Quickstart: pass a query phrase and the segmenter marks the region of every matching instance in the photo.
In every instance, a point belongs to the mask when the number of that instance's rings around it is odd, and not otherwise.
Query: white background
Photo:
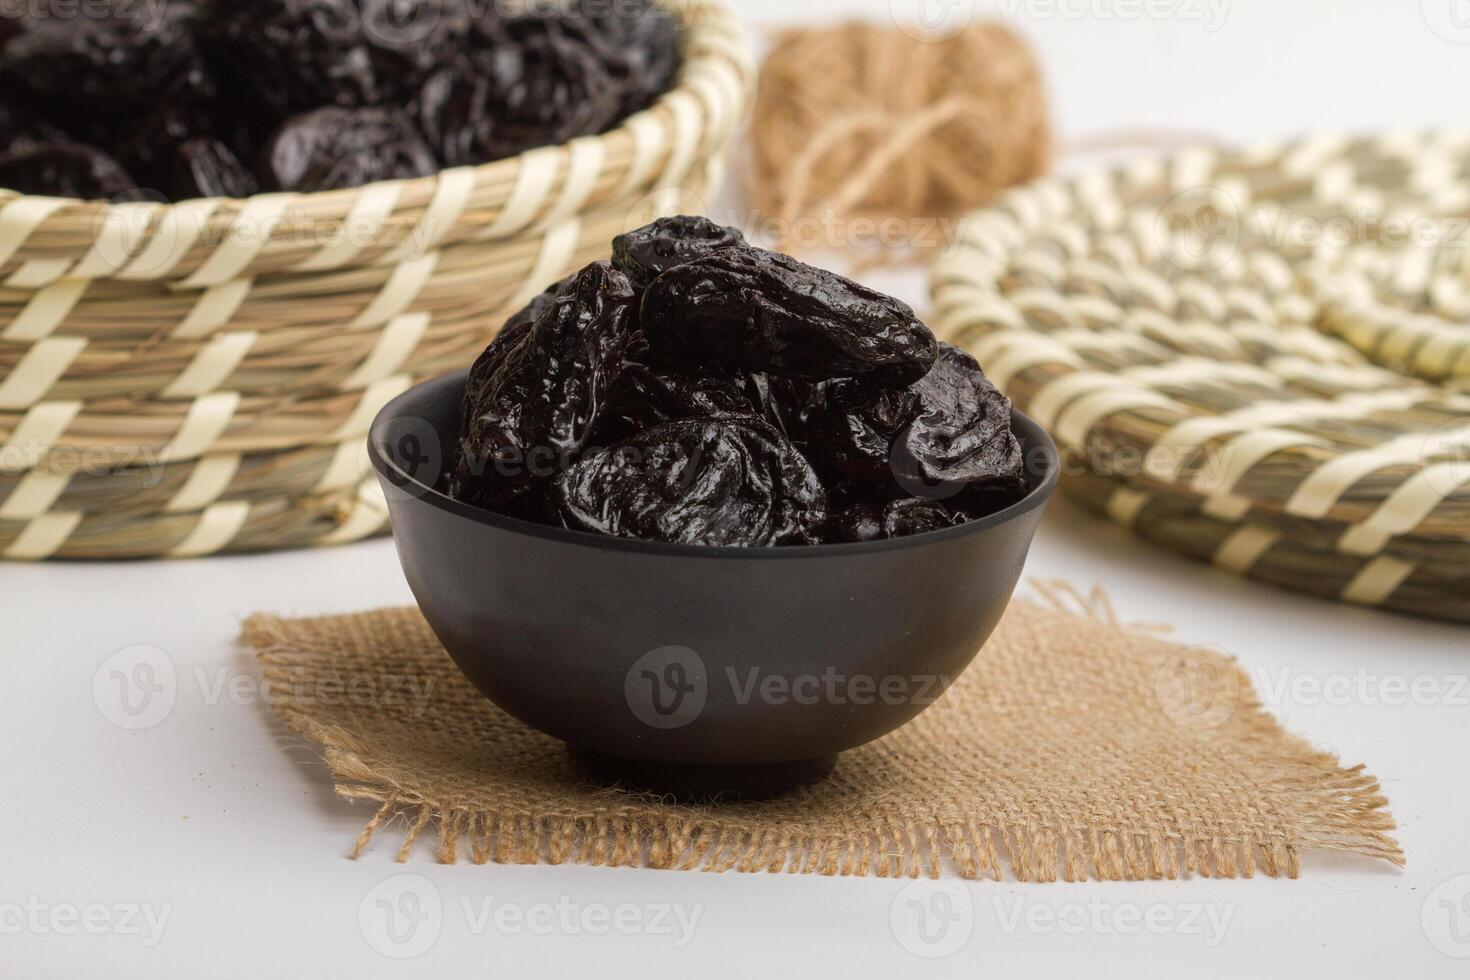
[[[1339,976],[1466,976],[1470,953],[1470,877],[1466,748],[1470,743],[1470,646],[1465,629],[1324,604],[1239,581],[1157,551],[1059,501],[1047,516],[1028,573],[1109,587],[1125,619],[1171,622],[1186,641],[1217,645],[1238,656],[1289,727],[1381,777],[1410,859],[1405,872],[1359,858],[1308,855],[1302,879],[1063,885],[965,884],[948,896],[960,917],[939,946],[927,946],[909,926],[909,900],[934,898],[897,882],[560,868],[438,867],[426,846],[405,869],[392,863],[391,833],[356,864],[344,856],[370,812],[336,800],[313,750],[284,733],[264,706],[213,692],[217,681],[256,675],[235,641],[241,619],[256,609],[288,614],[342,612],[410,601],[388,542],[332,551],[171,564],[0,566],[4,665],[0,696],[0,977],[506,976],[744,976],[750,969],[844,977],[1042,975]],[[1019,21],[1046,60],[1060,126],[1070,136],[1143,123],[1251,139],[1319,127],[1360,128],[1457,122],[1465,111],[1470,43],[1470,2],[1450,21],[1452,4],[1411,0],[1236,0],[1213,31],[1207,3],[1145,6],[1177,17],[1131,17],[1129,0],[1036,1]],[[176,675],[172,709],[152,728],[130,732],[107,719],[93,695],[93,678],[110,656],[139,644],[163,650]],[[600,935],[554,923],[549,934],[477,921],[485,902],[535,915],[544,904],[593,911],[667,903],[698,922],[689,937],[657,931]],[[158,943],[120,928],[92,936],[14,919],[31,900],[55,909],[142,904],[169,915]],[[415,960],[391,960],[375,902],[411,891],[443,911],[415,937],[426,949]],[[803,19],[859,12],[886,17],[889,2],[800,2]],[[755,23],[788,17],[798,3],[738,1]],[[1396,684],[1417,682],[1433,696],[1395,704]],[[1154,916],[1163,936],[1130,926],[1133,914]],[[918,280],[902,284],[909,298],[922,302]]]

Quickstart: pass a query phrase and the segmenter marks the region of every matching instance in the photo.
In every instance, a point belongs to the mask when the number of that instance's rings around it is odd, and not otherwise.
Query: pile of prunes
[[[40,0],[32,14],[0,14],[0,187],[31,194],[92,199],[185,199],[279,191],[314,192],[353,187],[379,180],[422,177],[446,167],[483,163],[607,130],[671,89],[680,64],[678,25],[673,15],[650,0],[573,0],[533,3],[512,17],[490,0],[172,0],[159,4],[125,0]]]
[[[877,541],[955,527],[1017,502],[1028,492],[1022,449],[1012,431],[1012,407],[966,352],[939,342],[907,305],[839,276],[746,243],[741,233],[703,218],[675,216],[615,239],[613,261],[594,263],[543,293],[510,321],[471,369],[463,401],[459,439],[445,490],[461,502],[533,522],[620,537],[690,545],[752,547]]]

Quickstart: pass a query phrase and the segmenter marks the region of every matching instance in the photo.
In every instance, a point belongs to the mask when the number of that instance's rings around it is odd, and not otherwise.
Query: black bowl
[[[528,725],[567,742],[583,765],[604,780],[695,796],[723,793],[765,795],[822,775],[839,753],[890,733],[922,712],[975,658],[1008,605],[1060,467],[1054,443],[1038,425],[1018,413],[1014,427],[1026,452],[1032,489],[1022,501],[989,517],[946,531],[877,543],[760,549],[706,548],[617,539],[529,523],[462,504],[436,489],[456,442],[465,372],[420,385],[392,402],[374,422],[370,456],[386,492],[401,564],[425,617],[464,674],[493,702]]]

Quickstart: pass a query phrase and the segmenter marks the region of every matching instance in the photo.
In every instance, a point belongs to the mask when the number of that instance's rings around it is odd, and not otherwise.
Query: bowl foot
[[[833,771],[837,759],[836,755],[790,763],[734,766],[673,765],[620,758],[569,746],[572,759],[585,773],[601,784],[630,791],[674,797],[679,803],[700,804],[770,799],[823,779]]]

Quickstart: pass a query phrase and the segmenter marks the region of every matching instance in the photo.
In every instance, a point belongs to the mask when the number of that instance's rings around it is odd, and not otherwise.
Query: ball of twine
[[[1000,23],[980,22],[948,38],[923,39],[899,29],[864,23],[788,30],[779,34],[763,69],[752,122],[753,175],[751,191],[756,206],[775,220],[775,236],[788,246],[797,221],[803,217],[935,218],[958,214],[980,206],[1007,187],[1036,177],[1048,170],[1052,147],[1042,73],[1027,44]]]

